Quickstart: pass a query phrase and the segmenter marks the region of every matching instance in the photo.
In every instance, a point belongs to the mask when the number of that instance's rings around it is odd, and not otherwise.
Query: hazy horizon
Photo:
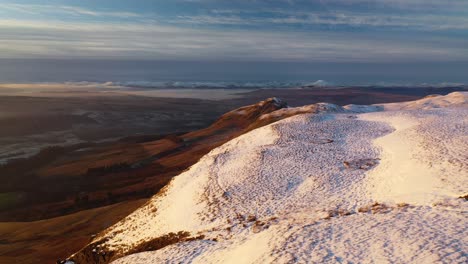
[[[137,84],[147,86],[160,82],[204,82],[223,83],[237,85],[244,83],[269,83],[279,85],[288,85],[312,83],[321,80],[331,85],[427,85],[447,85],[468,84],[468,77],[465,73],[468,68],[468,62],[449,63],[445,62],[421,63],[355,63],[329,62],[325,63],[261,61],[254,62],[232,61],[172,61],[105,59],[0,59],[0,83],[73,82],[93,82],[102,83],[111,82]]]

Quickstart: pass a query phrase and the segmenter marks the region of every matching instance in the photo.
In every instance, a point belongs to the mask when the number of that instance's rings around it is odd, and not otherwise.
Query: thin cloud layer
[[[146,6],[137,1],[114,0],[115,5],[109,5],[109,1],[105,0],[95,4],[70,6],[67,1],[55,1],[57,5],[5,1],[0,6],[0,50],[3,58],[83,57],[164,59],[225,60],[343,61],[437,61],[468,60],[468,19],[466,15],[468,8],[466,1],[449,0],[445,1],[360,0],[282,1],[195,1],[163,1]]]

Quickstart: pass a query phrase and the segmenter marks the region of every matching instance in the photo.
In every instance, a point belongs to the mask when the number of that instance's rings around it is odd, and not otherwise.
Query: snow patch
[[[306,85],[306,86],[317,87],[327,87],[333,85],[323,80],[318,80],[314,82]]]
[[[351,112],[358,113],[362,113],[373,112],[382,111],[383,109],[383,107],[382,106],[374,105],[359,105],[352,104],[342,107],[345,109]]]

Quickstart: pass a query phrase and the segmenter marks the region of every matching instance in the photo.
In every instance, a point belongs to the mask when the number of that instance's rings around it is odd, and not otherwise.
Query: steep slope
[[[67,147],[57,147],[45,149],[35,156],[28,159],[16,161],[4,166],[0,166],[0,176],[3,180],[0,190],[3,193],[19,193],[23,198],[18,205],[4,209],[0,204],[0,221],[34,221],[63,215],[79,211],[130,200],[150,197],[167,184],[172,177],[179,174],[211,150],[227,141],[252,129],[248,126],[255,124],[260,116],[288,106],[277,99],[271,98],[260,102],[234,110],[223,115],[208,128],[186,134],[155,137],[131,138],[111,143],[95,144],[83,144]],[[264,120],[254,127],[268,124],[276,120]]]
[[[137,208],[145,203],[146,199],[135,200],[98,208],[81,211],[73,214],[39,221],[27,222],[0,222],[0,263],[18,263],[25,264],[48,263],[53,263],[62,256],[72,254],[88,243],[92,237],[103,229],[112,225],[131,213]]]
[[[36,156],[26,160],[18,161],[8,166],[0,167],[0,175],[4,178],[0,191],[13,196],[18,193],[23,199],[13,206],[3,208],[0,203],[0,220],[9,222],[0,223],[0,262],[18,261],[22,263],[48,263],[67,256],[89,243],[90,236],[117,222],[136,209],[146,200],[167,184],[173,176],[177,175],[199,160],[203,155],[232,138],[249,130],[249,126],[256,123],[259,117],[286,106],[284,102],[272,98],[225,114],[208,129],[199,132],[182,135],[130,137],[116,142],[97,144],[82,144],[65,148],[58,147],[46,149]],[[254,126],[256,127],[278,120],[274,119]],[[102,213],[107,208],[112,208],[112,213]],[[34,221],[21,224],[17,224],[18,221]],[[21,231],[21,240],[15,239]],[[100,212],[98,218],[94,212]]]
[[[281,263],[311,261],[319,263],[348,261],[361,263],[380,262],[426,263],[435,261],[463,263],[467,261],[466,212],[468,208],[465,199],[468,178],[466,148],[468,141],[468,117],[467,92],[430,98],[432,108],[425,100],[391,105],[340,107],[328,104],[310,107],[311,114],[301,114],[260,128],[234,139],[210,152],[188,170],[174,178],[162,193],[155,196],[145,205],[119,223],[101,233],[93,242],[70,258],[77,263],[157,263],[163,262],[224,263]],[[282,116],[288,113],[302,113],[302,109],[284,109]],[[263,116],[274,119],[275,112]]]

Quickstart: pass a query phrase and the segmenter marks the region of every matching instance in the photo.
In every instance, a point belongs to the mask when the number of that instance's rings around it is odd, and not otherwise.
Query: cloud
[[[108,57],[149,59],[244,60],[327,61],[352,61],[427,60],[451,60],[468,59],[467,51],[463,44],[453,40],[434,37],[416,37],[405,40],[382,36],[378,38],[372,34],[341,33],[335,32],[310,32],[290,31],[286,32],[264,31],[183,28],[175,26],[168,26],[152,23],[86,23],[55,21],[0,20],[0,49],[3,57]]]
[[[315,2],[319,2],[323,4],[329,3],[344,4],[377,4],[389,6],[404,7],[418,7],[422,8],[435,7],[453,7],[468,6],[465,0],[319,0]],[[302,2],[300,1],[294,1],[297,2]]]
[[[101,17],[128,18],[135,18],[143,16],[137,13],[129,12],[100,11],[88,9],[76,6],[59,5],[55,6],[51,5],[25,4],[19,4],[5,3],[0,5],[0,10],[8,10],[28,14],[40,15],[41,14],[59,14],[81,16]]]
[[[455,9],[468,7],[468,4],[466,0],[280,0],[276,1],[268,0],[236,0],[235,3],[240,4],[255,4],[258,6],[270,6],[281,3],[290,6],[297,6],[302,7],[308,5],[323,5],[346,6],[357,5],[357,4],[369,6],[378,6],[390,8],[424,10],[437,8],[438,9]],[[215,3],[233,3],[233,0],[177,0],[180,2],[189,2],[209,5]]]
[[[467,7],[468,3],[464,0],[282,0],[278,1],[264,0],[258,0],[254,1],[248,0],[239,0],[236,2],[245,3],[250,3],[254,2],[258,4],[269,5],[273,2],[281,2],[293,6],[299,6],[307,4],[318,4],[325,5],[329,4],[342,5],[350,5],[363,4],[371,6],[372,5],[376,6],[377,5],[389,7],[402,8],[416,8],[420,9],[437,8],[452,8]],[[213,2],[213,0],[186,0],[186,2],[191,2],[206,3]],[[232,2],[229,0],[219,0],[216,2]]]
[[[206,8],[200,4],[202,10],[181,11],[177,13],[152,15],[143,10],[139,13],[112,10],[94,9],[65,5],[46,5],[0,4],[0,12],[7,10],[24,14],[20,16],[4,15],[0,20],[0,57],[116,57],[152,59],[266,60],[321,61],[381,61],[404,60],[467,60],[466,37],[461,36],[468,28],[467,16],[436,12],[430,13],[412,11],[408,13],[382,12],[369,12],[364,9],[342,8],[326,9],[321,11],[305,9],[300,3],[307,2],[324,5],[336,3],[343,5],[372,3],[403,6],[408,1],[390,0],[351,0],[347,1],[329,0],[313,1],[289,1],[292,8],[283,9],[266,6],[260,8],[238,9]],[[446,0],[447,5],[464,5],[456,0]],[[428,0],[431,5],[442,5],[442,1]],[[422,0],[414,0],[412,6],[424,5]],[[449,31],[457,31],[454,35]],[[263,3],[259,0],[254,3]]]
[[[458,17],[439,15],[416,15],[412,16],[356,13],[350,12],[302,12],[268,11],[263,11],[263,13],[269,12],[273,15],[263,17],[250,15],[241,15],[242,11],[225,11],[215,10],[213,15],[179,16],[168,21],[177,24],[220,25],[255,26],[293,26],[297,25],[338,26],[367,27],[392,27],[408,29],[427,30],[464,30],[468,29],[468,17]]]
[[[264,3],[257,8],[227,9],[209,9],[202,12],[190,11],[192,12],[171,15],[127,12],[123,11],[111,11],[95,10],[76,6],[62,5],[15,4],[7,3],[0,5],[0,10],[10,10],[31,15],[48,15],[52,17],[57,14],[68,16],[84,16],[91,20],[100,21],[108,19],[118,21],[118,19],[149,20],[158,17],[161,21],[178,25],[223,26],[227,25],[241,27],[249,26],[266,27],[288,26],[293,27],[303,25],[369,27],[395,27],[422,30],[468,30],[468,18],[465,14],[458,14],[439,12],[428,13],[424,12],[398,13],[372,9],[366,12],[364,8],[353,10],[352,5],[357,3],[389,5],[404,7],[421,7],[436,6],[440,9],[457,6],[459,10],[468,10],[468,1],[448,0],[414,0],[410,1],[402,0],[333,0],[299,1],[290,0],[294,7],[288,9],[280,8],[273,8],[265,3],[270,3],[269,1],[258,1],[254,3]],[[308,11],[311,7],[324,6],[337,3],[341,5],[318,11]],[[211,2],[202,0],[197,2]],[[313,4],[308,6],[305,2]]]

